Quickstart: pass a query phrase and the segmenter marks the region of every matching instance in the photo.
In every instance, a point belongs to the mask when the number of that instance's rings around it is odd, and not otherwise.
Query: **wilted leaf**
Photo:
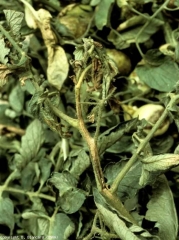
[[[13,71],[8,69],[5,65],[0,65],[0,88],[4,86],[2,85],[5,85],[8,80],[9,76],[9,74],[13,72]]]
[[[47,74],[49,83],[53,86],[58,90],[60,91],[67,77],[69,69],[69,65],[66,54],[62,47],[58,46],[54,47],[49,46],[48,49],[48,63]]]
[[[97,206],[99,211],[103,217],[105,224],[106,222],[108,226],[110,226],[113,231],[116,232],[117,236],[118,236],[123,240],[139,240],[139,238],[132,233],[126,225],[118,216],[114,211],[110,211],[104,199],[99,193],[96,189],[93,191],[94,195],[95,202]]]
[[[139,184],[141,185],[145,185],[155,181],[157,177],[166,171],[173,167],[177,167],[175,166],[179,165],[179,155],[175,154],[162,154],[158,155],[145,158],[141,160],[142,164],[142,173]]]
[[[50,20],[52,17],[50,13],[46,10],[45,9],[41,9],[37,11],[37,14],[40,20],[38,23],[38,27],[40,28],[45,44],[47,48],[48,54],[48,62],[47,75],[49,83],[60,91],[66,78],[68,74],[69,69],[69,65],[66,54],[62,47],[58,46],[57,43],[57,38],[51,28]]]
[[[109,17],[111,4],[115,1],[113,0],[101,0],[99,4],[96,9],[95,16],[95,23],[98,29],[101,30],[102,30],[103,27],[108,23],[108,19]]]
[[[40,121],[36,119],[27,127],[25,135],[22,137],[21,150],[20,152],[25,162],[28,162],[34,158],[37,154],[39,150],[45,139],[44,138],[44,132],[43,127]]]
[[[14,206],[12,201],[8,198],[4,198],[0,196],[0,224],[7,226],[9,229],[10,230],[8,235],[11,235],[14,228],[15,221],[14,218]],[[0,233],[4,233],[1,231],[0,229]]]
[[[160,238],[161,239],[166,239],[175,240],[177,236],[178,230],[178,223],[176,211],[175,209],[173,197],[165,176],[163,175],[158,178],[158,179],[153,187],[153,191],[152,197],[148,204],[147,205],[146,219],[150,221],[155,222],[155,227],[159,229],[159,231],[157,234]]]
[[[22,12],[18,12],[13,10],[4,10],[4,11],[8,25],[9,25],[13,34],[14,35],[18,35],[20,33],[21,25],[24,15]]]
[[[78,157],[74,160],[70,169],[70,173],[71,173],[77,178],[79,178],[82,173],[90,166],[90,161],[89,156],[84,149],[78,151],[78,155],[77,155]]]

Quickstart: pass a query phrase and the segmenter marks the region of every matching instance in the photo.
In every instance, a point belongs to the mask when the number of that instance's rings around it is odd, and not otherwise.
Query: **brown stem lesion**
[[[96,144],[94,139],[90,134],[85,124],[82,113],[81,94],[80,92],[82,83],[83,83],[85,76],[91,68],[93,66],[90,64],[82,71],[79,77],[79,79],[76,79],[75,91],[76,107],[76,111],[78,120],[78,124],[79,130],[80,132],[87,144],[90,152],[92,165],[94,170],[95,177],[98,189],[99,190],[101,191],[104,187],[104,178],[100,162],[100,158],[98,153],[97,144]]]
[[[76,79],[75,91],[76,107],[77,116],[78,122],[78,128],[83,138],[86,142],[88,146],[91,157],[91,160],[93,168],[96,181],[97,187],[99,191],[110,205],[114,208],[123,216],[130,222],[131,222],[136,225],[137,225],[137,223],[124,206],[120,200],[117,196],[117,195],[111,193],[105,183],[103,172],[101,166],[101,161],[98,149],[97,141],[99,133],[100,127],[100,122],[104,105],[104,98],[99,101],[99,103],[97,103],[99,111],[98,114],[96,131],[95,132],[94,137],[92,137],[87,128],[85,124],[82,112],[81,94],[80,92],[82,84],[86,75],[91,69],[92,65],[90,63],[90,65],[83,70],[82,71],[80,75],[79,73],[79,79]]]

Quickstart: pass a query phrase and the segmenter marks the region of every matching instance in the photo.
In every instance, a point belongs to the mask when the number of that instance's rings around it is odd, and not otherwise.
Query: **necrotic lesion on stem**
[[[81,103],[80,99],[81,95],[80,94],[81,86],[84,80],[85,76],[92,66],[92,64],[89,65],[83,70],[79,76],[79,79],[77,79],[77,83],[75,87],[75,93],[76,105],[76,109],[79,127],[79,130],[82,136],[86,142],[89,148],[90,153],[91,157],[92,164],[94,171],[96,181],[98,189],[101,190],[102,190],[104,184],[104,180],[103,173],[101,168],[100,159],[97,147],[97,145],[87,129],[82,115]]]

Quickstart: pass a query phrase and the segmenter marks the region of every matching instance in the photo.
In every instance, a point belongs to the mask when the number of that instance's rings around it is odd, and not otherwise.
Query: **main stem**
[[[85,140],[89,148],[89,149],[91,156],[91,160],[94,171],[96,181],[98,190],[101,191],[104,187],[104,180],[103,173],[101,168],[99,155],[98,152],[97,145],[94,140],[89,133],[86,127],[83,119],[81,106],[80,95],[80,91],[82,83],[87,72],[91,69],[92,65],[90,64],[89,66],[85,68],[79,76],[80,76],[75,87],[75,91],[76,107],[76,111],[77,113],[79,130],[82,136]]]

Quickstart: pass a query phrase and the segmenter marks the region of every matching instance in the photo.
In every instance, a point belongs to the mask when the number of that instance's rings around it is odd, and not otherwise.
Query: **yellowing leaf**
[[[63,84],[68,74],[69,69],[69,65],[65,52],[62,47],[58,46],[54,47],[49,47],[48,56],[48,65],[47,74],[49,83],[55,87],[60,91]]]

